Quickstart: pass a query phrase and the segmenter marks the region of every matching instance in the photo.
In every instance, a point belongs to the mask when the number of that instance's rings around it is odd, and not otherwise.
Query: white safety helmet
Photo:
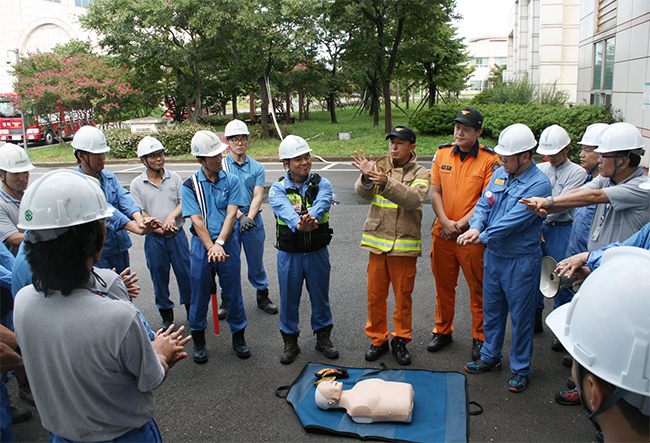
[[[558,125],[554,124],[544,129],[540,137],[538,147],[536,151],[538,154],[545,155],[556,155],[571,142],[569,135],[565,129]]]
[[[596,123],[588,126],[585,131],[581,140],[582,141],[577,142],[578,144],[590,146],[598,146],[600,142],[600,137],[603,131],[609,127],[609,125],[605,123]]]
[[[516,123],[505,128],[499,135],[498,144],[494,149],[497,154],[507,156],[518,154],[531,150],[537,144],[534,135],[528,126],[520,123]]]
[[[312,151],[307,142],[301,137],[294,135],[289,135],[280,143],[279,150],[279,160],[285,160],[298,157],[303,155]]]
[[[149,154],[165,149],[161,142],[157,139],[153,137],[149,136],[145,136],[138,144],[137,154],[140,158]]]
[[[601,134],[598,147],[595,152],[600,153],[604,153],[633,150],[635,154],[642,156],[644,152],[644,146],[642,134],[637,127],[627,122],[620,122],[609,125]]]
[[[234,119],[225,126],[225,137],[227,138],[239,135],[248,135],[250,134],[246,124],[242,120]]]
[[[194,156],[201,157],[213,157],[222,153],[227,149],[227,145],[221,141],[219,137],[214,132],[202,130],[197,132],[193,137],[191,143],[191,152]]]
[[[600,266],[588,276],[571,302],[558,308],[548,315],[546,322],[563,346],[579,364],[591,373],[605,381],[634,394],[623,396],[627,401],[641,409],[650,406],[650,301],[650,251],[641,248],[621,246],[607,250],[602,257]]]
[[[83,151],[95,154],[99,154],[111,151],[107,144],[105,136],[101,130],[93,126],[82,126],[75,134],[71,143],[74,149],[79,151]]]
[[[35,168],[32,164],[27,153],[23,148],[11,143],[4,143],[0,148],[0,170],[13,173],[20,173],[29,171]]]
[[[34,182],[25,192],[20,205],[18,227],[27,230],[27,237],[30,242],[46,241],[53,240],[65,232],[71,227],[110,217],[115,210],[107,204],[105,196],[97,179],[75,171],[63,169],[49,172]]]

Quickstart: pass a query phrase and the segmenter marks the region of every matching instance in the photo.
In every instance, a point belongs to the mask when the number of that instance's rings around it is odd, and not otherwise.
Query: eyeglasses
[[[165,154],[164,151],[159,151],[161,152],[157,152],[146,155],[147,158],[150,159],[154,160],[158,158],[164,158]]]
[[[618,156],[615,154],[607,155],[599,154],[599,159],[611,158],[615,158]]]
[[[104,218],[104,222],[107,227],[111,226],[110,225],[111,219],[109,216],[108,218]]]
[[[246,136],[241,136],[243,137],[231,138],[227,141],[237,144],[243,144],[247,142],[248,141],[248,137]]]

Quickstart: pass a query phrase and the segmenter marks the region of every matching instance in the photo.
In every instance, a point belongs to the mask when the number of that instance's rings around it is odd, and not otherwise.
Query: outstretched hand
[[[371,154],[368,159],[364,153],[362,149],[358,151],[360,152],[354,151],[354,155],[351,156],[352,160],[351,164],[355,167],[360,170],[364,177],[369,178],[369,173],[374,172],[376,167],[376,163],[373,156]]]
[[[191,334],[183,338],[181,333],[185,330],[183,325],[175,332],[173,323],[168,329],[164,330],[162,328],[157,331],[152,342],[156,354],[164,358],[169,368],[173,367],[177,362],[187,357],[187,353],[184,351],[184,347],[191,338]]]

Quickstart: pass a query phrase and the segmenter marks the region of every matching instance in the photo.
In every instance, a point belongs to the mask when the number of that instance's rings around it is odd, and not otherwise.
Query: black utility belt
[[[544,225],[547,226],[568,226],[572,225],[573,221],[549,221],[551,222],[544,221]]]

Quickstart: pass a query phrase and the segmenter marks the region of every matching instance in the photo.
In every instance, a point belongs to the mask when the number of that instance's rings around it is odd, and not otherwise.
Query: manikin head
[[[332,381],[323,381],[319,383],[315,392],[315,400],[318,407],[322,409],[328,409],[337,407],[342,394],[343,386],[342,382]]]

